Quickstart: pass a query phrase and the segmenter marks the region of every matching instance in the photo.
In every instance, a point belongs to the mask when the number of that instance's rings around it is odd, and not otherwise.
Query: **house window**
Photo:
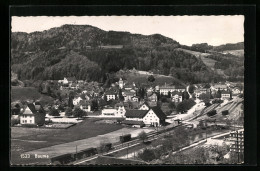
[[[30,120],[30,123],[32,123],[32,120]]]
[[[27,122],[27,120],[23,120],[25,121],[26,124]]]

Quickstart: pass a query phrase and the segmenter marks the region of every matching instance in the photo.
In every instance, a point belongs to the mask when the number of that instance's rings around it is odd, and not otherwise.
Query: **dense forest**
[[[104,31],[95,27],[87,25],[63,25],[63,26],[40,32],[34,32],[29,34],[20,32],[11,33],[11,70],[16,73],[19,80],[26,80],[30,79],[37,80],[54,80],[63,79],[63,77],[75,76],[78,79],[102,82],[105,83],[107,73],[116,72],[122,69],[125,70],[135,68],[138,70],[151,71],[158,74],[171,75],[185,82],[193,83],[206,82],[211,82],[212,80],[219,81],[223,79],[222,77],[211,70],[199,59],[193,55],[176,49],[182,47],[179,43],[171,39],[158,34],[146,36],[138,34],[133,34],[126,32]],[[192,46],[199,49],[200,44]],[[204,49],[209,45],[203,44]]]

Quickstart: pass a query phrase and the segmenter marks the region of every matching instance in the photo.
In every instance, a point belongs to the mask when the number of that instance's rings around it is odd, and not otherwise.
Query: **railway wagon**
[[[123,143],[131,140],[131,134],[127,134],[119,137],[120,138],[120,142]]]
[[[212,110],[208,112],[207,115],[208,116],[210,117],[216,115],[217,114],[216,110]]]
[[[76,160],[77,159],[81,159],[97,154],[97,149],[95,148],[87,148],[89,149],[85,149],[80,151],[76,153],[77,152],[73,153],[70,153],[66,154],[51,158],[51,163],[59,165],[60,164],[67,164],[72,162]]]
[[[229,113],[229,111],[228,110],[224,110],[223,112],[222,110],[222,115],[228,115]]]

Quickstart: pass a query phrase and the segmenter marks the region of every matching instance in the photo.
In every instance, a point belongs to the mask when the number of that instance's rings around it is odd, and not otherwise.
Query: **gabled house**
[[[175,91],[171,93],[171,96],[172,102],[182,102],[182,93],[177,91]]]
[[[43,125],[45,121],[45,116],[46,114],[43,108],[39,103],[35,105],[35,103],[29,103],[25,109],[23,113],[23,114],[20,115],[20,124],[23,125]]]
[[[69,84],[75,82],[76,82],[76,78],[74,77],[64,77],[63,84]]]
[[[125,114],[126,119],[124,123],[124,121],[121,123],[133,125],[137,125],[144,124],[148,126],[159,126],[165,123],[166,116],[160,108],[156,106],[157,107],[152,107],[148,110],[127,110]]]
[[[146,102],[144,102],[139,108],[139,110],[149,110],[150,107],[148,103]]]

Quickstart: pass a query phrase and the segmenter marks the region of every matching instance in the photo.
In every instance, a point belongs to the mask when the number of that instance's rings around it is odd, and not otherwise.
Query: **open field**
[[[216,60],[214,60],[206,57],[210,55],[209,53],[204,53],[188,50],[179,48],[179,50],[182,50],[183,51],[191,54],[198,58],[200,58],[206,66],[207,66],[213,70],[214,70],[214,67]]]
[[[228,50],[223,52],[223,54],[229,54],[227,53],[240,57],[244,57],[244,50],[242,49],[240,50]]]
[[[149,85],[151,83],[149,82],[148,81],[148,77],[149,75],[153,75],[155,79],[156,80],[152,83],[155,85],[157,85],[161,86],[167,84],[173,84],[184,85],[185,87],[185,84],[181,81],[176,78],[172,77],[173,76],[168,76],[156,74],[143,74],[130,72],[128,73],[124,73],[123,76],[128,80],[126,81],[130,84],[134,83],[133,82],[137,84],[137,83]],[[117,75],[120,77],[122,77],[119,74]]]
[[[101,124],[95,123],[96,119],[87,119],[82,122],[74,126],[67,129],[49,129],[33,128],[29,128],[11,127],[11,151],[13,164],[16,161],[20,161],[20,154],[29,151],[37,149],[55,145],[69,142],[88,138],[93,137],[111,132],[124,128],[120,125],[112,124]]]
[[[18,100],[23,101],[36,99],[34,100],[40,100],[43,104],[44,105],[45,103],[52,102],[53,100],[53,98],[39,93],[36,88],[32,87],[24,87],[12,86],[11,89],[11,101],[16,101]]]

